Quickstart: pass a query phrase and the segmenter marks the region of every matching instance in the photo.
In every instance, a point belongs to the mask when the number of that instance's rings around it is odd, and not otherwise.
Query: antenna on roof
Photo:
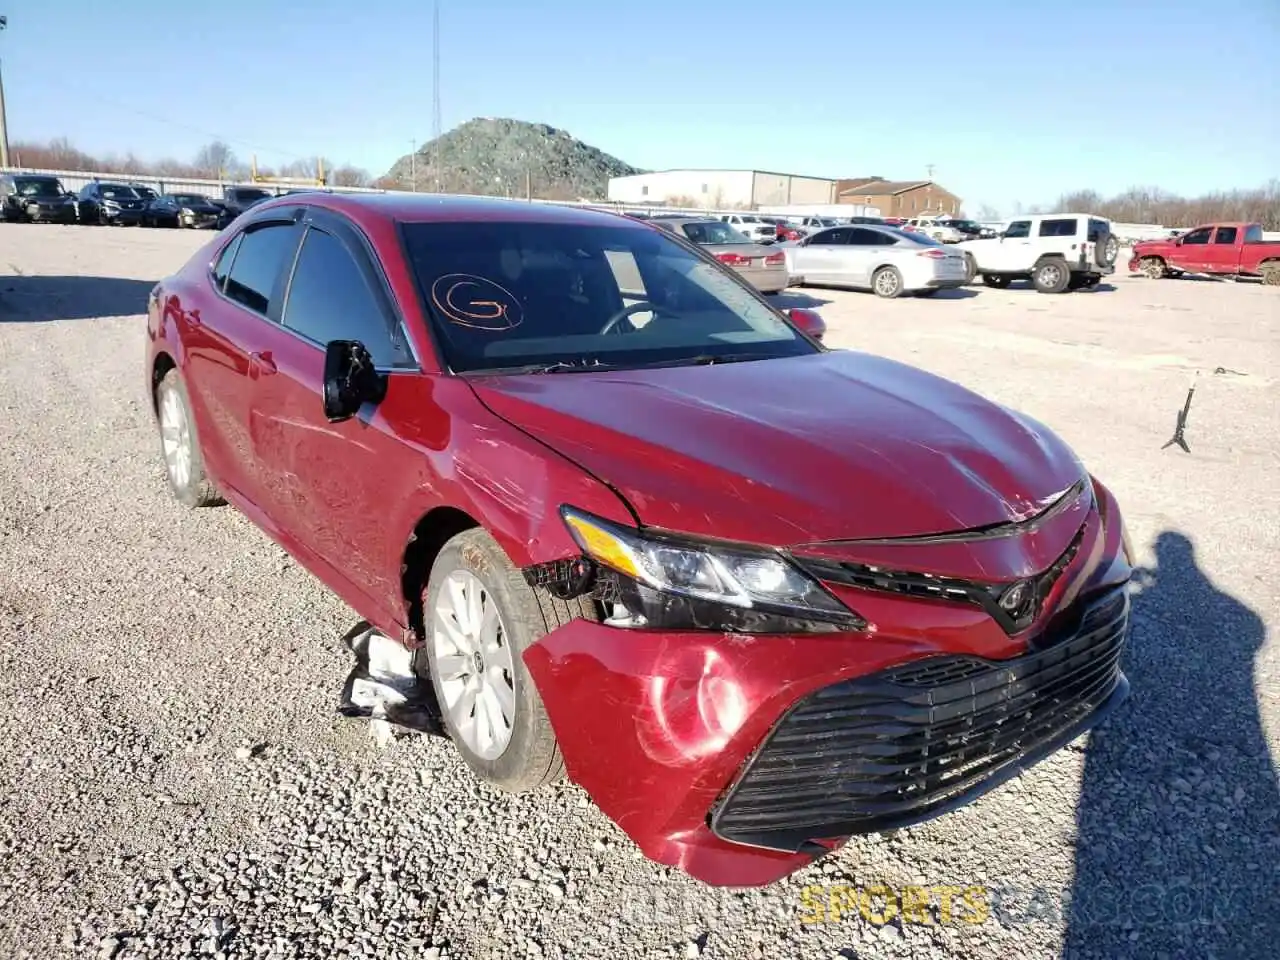
[[[935,164],[926,164],[927,179],[932,180],[935,167]]]
[[[438,149],[437,142],[442,134],[442,122],[440,80],[440,5],[439,0],[435,0],[433,15],[433,104],[432,127],[432,148],[431,152],[432,168],[435,178],[436,191],[439,192],[439,173],[435,161]]]

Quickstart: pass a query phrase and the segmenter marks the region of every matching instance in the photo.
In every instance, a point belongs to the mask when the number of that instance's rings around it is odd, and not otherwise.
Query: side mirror
[[[387,376],[376,372],[372,356],[360,341],[335,340],[327,344],[325,353],[323,395],[324,411],[329,422],[334,423],[344,421],[354,416],[366,402],[377,404],[386,396]]]
[[[793,308],[786,311],[787,316],[799,330],[815,340],[822,341],[826,328],[825,322],[819,314],[812,310],[801,308]]]

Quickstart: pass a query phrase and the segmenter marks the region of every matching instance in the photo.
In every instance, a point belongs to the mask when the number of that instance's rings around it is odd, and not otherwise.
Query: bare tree
[[[230,146],[224,142],[216,140],[202,147],[196,154],[193,165],[202,177],[219,178],[230,174],[233,169],[237,166],[235,156]]]
[[[984,204],[979,208],[976,219],[980,221],[995,221],[1000,219],[999,213],[995,208],[988,204]]]
[[[1184,198],[1154,187],[1134,187],[1114,197],[1104,198],[1095,191],[1085,190],[1071,192],[1061,197],[1058,203],[1059,209],[1100,214],[1116,222],[1158,224],[1169,227],[1189,228],[1198,224],[1219,221],[1261,222],[1266,230],[1280,230],[1280,180],[1273,179],[1260,188],[1211,193],[1194,198]]]
[[[328,183],[333,186],[356,187],[367,187],[371,184],[372,178],[368,171],[351,165],[340,165],[331,167],[330,163],[326,160],[325,167]]]

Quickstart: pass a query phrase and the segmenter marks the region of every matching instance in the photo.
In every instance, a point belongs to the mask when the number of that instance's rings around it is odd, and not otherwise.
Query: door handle
[[[258,375],[262,376],[271,375],[277,372],[277,368],[271,357],[270,351],[265,351],[261,352],[254,352],[249,355],[250,366],[252,375]]]

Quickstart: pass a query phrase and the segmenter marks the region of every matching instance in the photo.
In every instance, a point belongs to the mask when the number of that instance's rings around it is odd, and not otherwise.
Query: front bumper
[[[71,204],[54,206],[28,206],[26,213],[29,219],[33,222],[74,223],[78,220],[75,206]]]
[[[141,222],[143,211],[139,210],[111,210],[103,208],[101,215],[104,221],[111,224],[130,225],[136,225]]]
[[[569,776],[653,859],[713,885],[754,886],[775,882],[859,834],[925,821],[975,799],[1095,725],[1125,699],[1129,687],[1118,665],[1128,624],[1128,562],[1123,556],[1121,525],[1112,507],[1090,515],[1046,603],[1046,619],[1021,635],[1009,636],[983,609],[930,597],[887,594],[825,579],[830,589],[875,626],[866,632],[765,636],[627,629],[578,619],[537,641],[523,656],[558,738]]]

